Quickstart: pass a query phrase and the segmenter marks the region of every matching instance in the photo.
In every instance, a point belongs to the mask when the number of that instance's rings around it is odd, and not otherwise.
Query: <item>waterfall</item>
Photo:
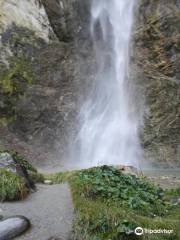
[[[133,90],[133,83],[129,76],[129,48],[131,37],[135,0],[92,0],[91,23],[90,29],[96,58],[97,71],[95,74],[95,81],[87,99],[83,104],[80,113],[80,131],[78,135],[79,151],[80,164],[85,167],[97,166],[106,164],[109,165],[132,165],[137,167],[141,154],[141,150],[139,136],[139,117],[136,111],[137,108]]]

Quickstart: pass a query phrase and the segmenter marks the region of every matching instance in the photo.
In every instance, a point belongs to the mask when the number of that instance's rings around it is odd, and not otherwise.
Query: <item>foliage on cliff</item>
[[[1,112],[0,123],[3,124],[7,124],[9,120],[13,120],[15,118],[16,114],[16,105],[19,99],[23,97],[24,96],[24,92],[27,86],[32,84],[34,79],[34,76],[33,76],[31,63],[25,58],[15,59],[11,59],[11,61],[9,69],[3,71],[0,75],[0,94],[2,97],[2,103],[0,107],[0,114]]]

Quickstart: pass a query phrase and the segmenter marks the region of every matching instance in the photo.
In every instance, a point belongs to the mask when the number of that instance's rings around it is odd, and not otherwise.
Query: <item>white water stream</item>
[[[135,0],[93,0],[91,14],[91,34],[94,45],[97,65],[97,71],[93,88],[86,101],[83,105],[80,113],[81,127],[78,137],[79,147],[79,153],[80,163],[82,167],[89,167],[107,164],[108,165],[131,165],[138,167],[141,156],[141,150],[139,136],[139,117],[136,110],[137,108],[133,90],[133,84],[129,77],[129,50],[134,14],[134,10]]]

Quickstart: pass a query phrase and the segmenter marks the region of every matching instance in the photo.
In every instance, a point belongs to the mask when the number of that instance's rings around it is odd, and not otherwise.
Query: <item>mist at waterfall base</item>
[[[97,0],[92,1],[91,18],[91,24],[90,29],[96,58],[97,70],[95,74],[95,80],[90,90],[86,100],[83,104],[79,116],[79,126],[80,130],[76,139],[76,150],[75,154],[79,167],[84,168],[103,165],[129,165],[139,168],[139,161],[142,157],[142,152],[139,137],[139,131],[141,119],[137,112],[136,100],[133,90],[135,85],[129,77],[129,52],[134,14],[135,0]]]

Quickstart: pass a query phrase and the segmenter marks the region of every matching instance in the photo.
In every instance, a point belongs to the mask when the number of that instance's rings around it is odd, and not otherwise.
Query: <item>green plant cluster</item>
[[[29,191],[27,187],[26,186],[25,182],[22,178],[15,174],[5,169],[0,169],[0,201],[5,201],[5,200],[9,201],[22,199],[27,195]]]
[[[159,187],[149,182],[145,178],[140,178],[134,175],[128,175],[123,173],[119,170],[113,167],[103,166],[104,167],[90,169],[80,172],[78,177],[81,184],[81,188],[85,197],[92,198],[98,198],[98,197],[103,199],[117,202],[121,206],[126,206],[131,209],[140,211],[144,214],[149,214],[147,213],[159,215],[163,215],[167,207],[164,200],[164,194],[163,190]]]
[[[74,172],[72,175],[64,173],[55,176],[54,182],[61,180],[62,181],[66,180],[70,183],[73,199],[75,211],[75,217],[73,227],[73,240],[128,240],[132,239],[155,240],[177,240],[180,238],[179,225],[180,209],[179,205],[174,206],[170,203],[173,196],[177,196],[178,192],[177,191],[169,192],[164,191],[159,187],[154,185],[146,179],[132,175],[124,174],[118,169],[113,167],[103,166]],[[138,237],[134,234],[134,229],[139,226],[151,229],[173,229],[174,233],[170,235],[154,235],[148,234]]]

